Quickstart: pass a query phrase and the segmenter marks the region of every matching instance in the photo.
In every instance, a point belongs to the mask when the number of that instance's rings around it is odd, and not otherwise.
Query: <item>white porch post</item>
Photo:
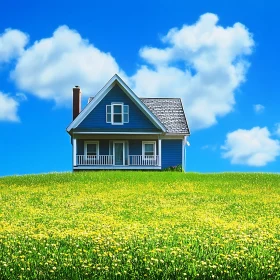
[[[76,166],[77,165],[76,162],[77,146],[77,143],[76,138],[73,138],[72,141],[72,146],[73,154],[72,152],[73,156],[73,166]]]
[[[186,138],[184,137],[182,141],[182,169],[185,173],[186,172],[185,167],[185,148]]]
[[[163,165],[162,164],[161,159],[162,150],[161,152],[161,139],[158,139],[158,143],[159,155],[159,166]]]
[[[190,145],[188,141],[188,136],[184,136],[183,142],[182,145],[182,155],[183,159],[182,163],[183,162],[182,166],[184,171],[186,172],[187,171],[186,164],[186,156],[187,146],[191,146]]]

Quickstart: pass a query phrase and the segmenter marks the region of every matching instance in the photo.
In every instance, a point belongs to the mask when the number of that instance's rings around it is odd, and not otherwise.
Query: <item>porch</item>
[[[108,169],[155,169],[153,170],[161,169],[161,139],[149,139],[145,140],[137,139],[127,139],[123,140],[117,139],[112,140],[108,139],[77,139],[73,138],[72,144],[73,144],[73,170]]]

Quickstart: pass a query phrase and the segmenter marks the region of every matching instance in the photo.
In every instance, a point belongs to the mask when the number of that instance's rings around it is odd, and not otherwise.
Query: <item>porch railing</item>
[[[146,166],[158,166],[159,164],[159,157],[158,155],[154,156],[150,156],[134,155],[129,155],[128,158],[128,165]]]
[[[77,155],[77,165],[112,165],[114,164],[114,160],[113,155],[100,155],[96,156],[88,155]],[[159,166],[159,155],[153,156],[132,155],[128,155],[128,160],[127,165],[134,166]]]
[[[100,155],[96,156],[88,155],[77,155],[77,165],[112,165],[113,163],[113,155]]]

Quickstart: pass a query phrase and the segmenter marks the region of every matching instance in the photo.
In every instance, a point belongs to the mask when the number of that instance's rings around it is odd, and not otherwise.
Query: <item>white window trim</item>
[[[84,141],[84,155],[87,156],[87,144],[96,144],[97,148],[97,152],[96,157],[100,156],[99,155],[99,141]]]
[[[111,105],[106,105],[106,123],[111,123],[113,125],[124,125],[126,123],[129,123],[129,105],[124,105],[124,103],[120,102],[112,102]],[[117,105],[121,105],[121,113],[116,113],[120,115],[122,115],[122,122],[114,122],[114,106]],[[110,121],[107,120],[108,110],[109,106],[111,109],[111,117]],[[127,118],[127,122],[124,121],[124,115],[127,114],[128,120]],[[124,107],[127,106],[127,112],[128,113],[124,113]]]
[[[144,160],[145,156],[145,144],[153,144],[154,146],[154,158],[156,158],[156,141],[142,141],[142,156]]]
[[[112,102],[114,103],[111,103],[111,124],[114,125],[122,125],[124,124],[123,119],[124,121],[123,113],[124,115],[123,110],[123,103],[116,102]],[[121,112],[122,118],[122,122],[117,122],[117,123],[113,121],[114,119],[114,106],[116,105],[121,105]],[[118,114],[120,114],[119,112]]]

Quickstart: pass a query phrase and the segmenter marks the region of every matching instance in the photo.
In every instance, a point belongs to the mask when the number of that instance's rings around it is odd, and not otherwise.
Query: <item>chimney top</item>
[[[78,84],[77,86],[76,84],[75,88],[79,88]]]

